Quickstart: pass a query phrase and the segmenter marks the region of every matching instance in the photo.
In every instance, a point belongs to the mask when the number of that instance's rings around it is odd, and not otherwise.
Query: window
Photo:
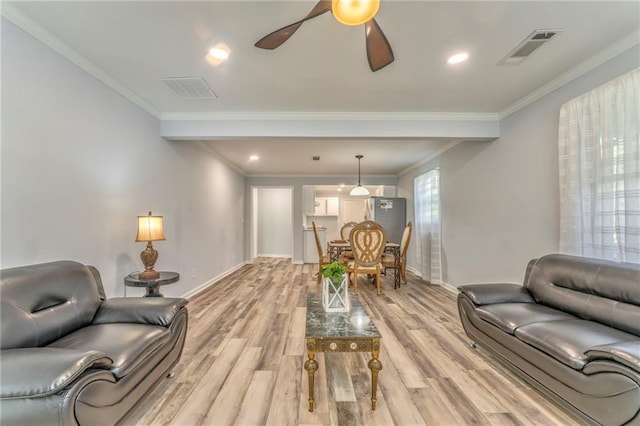
[[[415,178],[414,183],[415,217],[417,268],[423,279],[435,284],[442,284],[441,253],[441,220],[439,167]]]
[[[561,214],[560,245],[561,252],[618,261],[640,263],[640,74],[639,68],[562,105],[560,113],[559,138],[560,205]]]

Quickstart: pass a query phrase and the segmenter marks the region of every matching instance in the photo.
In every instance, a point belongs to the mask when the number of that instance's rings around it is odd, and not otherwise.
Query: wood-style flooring
[[[182,359],[175,369],[175,377],[163,380],[121,423],[125,425],[473,425],[575,425],[579,422],[496,361],[490,353],[480,348],[471,349],[459,321],[454,293],[435,285],[431,285],[408,273],[409,282],[397,290],[393,290],[393,270],[383,279],[381,296],[361,278],[359,288],[360,298],[382,335],[381,363],[376,411],[371,410],[370,370],[366,367],[371,354],[357,353],[316,354],[319,368],[316,373],[314,413],[308,411],[308,380],[303,365],[306,355],[305,344],[306,294],[321,290],[314,275],[318,265],[292,265],[289,259],[260,258],[217,283],[191,300],[189,305],[190,321]]]

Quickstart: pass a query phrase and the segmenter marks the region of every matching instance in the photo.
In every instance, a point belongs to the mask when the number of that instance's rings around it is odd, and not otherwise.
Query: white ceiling
[[[98,1],[4,2],[1,13],[159,118],[200,114],[248,114],[299,113],[414,114],[450,113],[506,115],[633,44],[640,38],[640,1],[409,1],[383,0],[376,19],[389,40],[396,58],[394,63],[373,74],[367,66],[363,26],[348,27],[338,23],[329,12],[307,22],[284,44],[273,52],[256,48],[252,45],[264,35],[304,17],[317,2],[301,1]],[[378,139],[293,139],[254,138],[207,141],[210,147],[247,174],[350,174],[358,167],[353,155],[363,153],[363,173],[397,174],[449,144],[452,140]],[[202,76],[219,97],[208,100],[181,100],[160,83],[159,78]],[[535,29],[563,29],[561,33],[518,66],[496,64]],[[231,48],[229,61],[213,68],[204,58],[209,48],[222,41]],[[470,60],[456,67],[447,65],[446,58],[460,49],[470,52]],[[262,156],[258,162],[247,163],[250,153]],[[311,155],[321,155],[320,163],[310,163]]]

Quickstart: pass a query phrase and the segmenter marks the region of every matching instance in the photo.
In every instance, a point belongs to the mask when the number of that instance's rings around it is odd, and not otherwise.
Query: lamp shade
[[[372,19],[376,14],[379,8],[380,0],[332,0],[332,14],[338,21],[346,25],[360,25]]]
[[[164,240],[166,239],[163,231],[163,216],[153,216],[150,211],[148,216],[138,216],[138,228],[135,242],[146,241],[153,241]]]

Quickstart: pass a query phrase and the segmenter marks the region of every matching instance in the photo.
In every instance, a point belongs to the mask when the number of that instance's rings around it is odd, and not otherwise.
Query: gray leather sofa
[[[106,298],[98,270],[93,267],[70,261],[59,261],[4,270],[0,271],[0,423],[4,425],[104,425],[115,424],[155,385],[168,374],[180,358],[184,344],[188,319],[185,298]]]
[[[474,284],[459,287],[458,308],[464,330],[472,340],[495,354],[502,362],[588,423],[608,425],[640,424],[640,265],[555,254],[529,261],[523,284]]]

